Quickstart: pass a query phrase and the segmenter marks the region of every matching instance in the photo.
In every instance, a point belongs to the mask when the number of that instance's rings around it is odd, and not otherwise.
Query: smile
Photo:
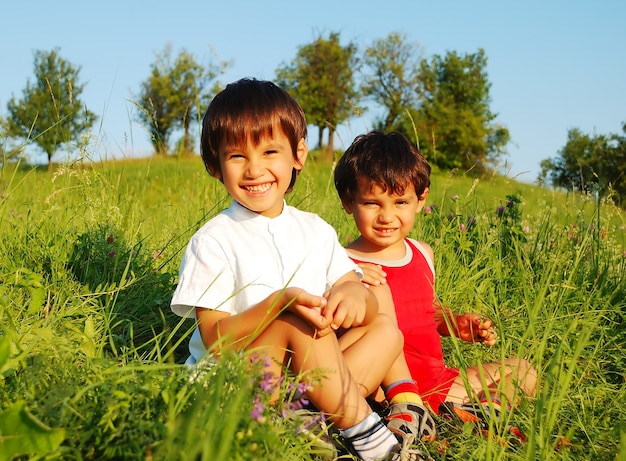
[[[268,191],[271,187],[272,183],[265,183],[263,184],[258,185],[242,186],[242,188],[243,188],[249,192],[256,193],[262,193]]]

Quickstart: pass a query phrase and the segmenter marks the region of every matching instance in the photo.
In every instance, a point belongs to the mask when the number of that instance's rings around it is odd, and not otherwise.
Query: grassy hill
[[[180,364],[186,355],[186,339],[194,326],[191,320],[182,321],[168,311],[182,253],[193,231],[229,204],[222,185],[207,175],[198,157],[177,160],[162,158],[59,166],[53,171],[0,168],[0,460],[19,453],[23,459],[233,459],[294,460],[329,459],[329,453],[303,432],[300,421],[280,418],[280,409],[258,406],[269,399],[249,377],[256,369],[240,357],[229,357],[209,369],[195,374]],[[427,210],[419,216],[412,236],[429,242],[435,251],[438,297],[456,310],[482,312],[496,320],[500,340],[493,349],[444,339],[447,363],[460,367],[515,355],[527,357],[541,373],[540,390],[534,400],[524,401],[509,421],[520,427],[529,440],[522,446],[511,446],[474,435],[470,427],[453,427],[442,422],[439,440],[422,447],[435,459],[611,460],[626,456],[626,391],[625,376],[626,244],[625,215],[620,209],[589,196],[547,190],[499,176],[477,180],[457,172],[433,173]],[[355,238],[355,226],[341,208],[333,186],[331,166],[310,160],[288,200],[291,204],[319,214],[335,227],[343,243]],[[296,378],[280,389],[286,394]]]

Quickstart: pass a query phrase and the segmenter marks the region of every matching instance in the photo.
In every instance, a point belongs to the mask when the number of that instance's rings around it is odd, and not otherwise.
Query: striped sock
[[[396,438],[392,433],[384,424],[377,413],[373,412],[362,421],[354,426],[343,430],[342,434],[346,440],[350,443],[359,456],[364,461],[372,461],[377,460],[387,455],[398,442]]]
[[[423,401],[419,395],[419,390],[416,383],[411,380],[404,380],[400,381],[397,381],[387,386],[383,389],[386,397],[390,404],[405,403],[415,403],[423,405]]]

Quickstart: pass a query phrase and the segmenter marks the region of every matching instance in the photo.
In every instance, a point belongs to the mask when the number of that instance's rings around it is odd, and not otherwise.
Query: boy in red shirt
[[[459,369],[447,367],[444,361],[440,337],[453,335],[468,342],[481,342],[490,346],[495,344],[497,336],[492,320],[474,313],[457,314],[440,304],[435,295],[435,278],[433,249],[427,244],[407,237],[414,224],[415,217],[424,207],[430,184],[430,166],[415,146],[399,133],[386,134],[375,131],[357,137],[338,162],[334,173],[335,185],[346,212],[353,215],[357,227],[361,235],[347,247],[350,257],[361,266],[365,275],[363,282],[370,285],[388,284],[391,290],[398,324],[405,340],[404,353],[413,378],[417,382],[421,397],[437,413],[441,412],[488,428],[488,419],[492,413],[498,418],[502,409],[514,404],[518,388],[532,396],[536,386],[536,373],[527,360],[512,358],[500,362],[468,367],[465,371],[466,379],[462,377]],[[486,378],[487,388],[483,386],[482,377]]]

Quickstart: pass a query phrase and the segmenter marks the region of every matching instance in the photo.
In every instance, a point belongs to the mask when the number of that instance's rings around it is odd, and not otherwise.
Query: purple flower
[[[251,411],[251,417],[255,420],[259,422],[263,419],[263,415],[265,408],[265,404],[264,404],[260,401],[259,396],[257,396],[254,401],[254,406],[252,410]]]
[[[503,206],[499,206],[496,210],[497,215],[501,216],[501,214],[502,216],[505,210],[505,207]]]
[[[108,256],[111,258],[114,258],[116,254],[114,249],[113,251],[113,249],[108,252]]]

